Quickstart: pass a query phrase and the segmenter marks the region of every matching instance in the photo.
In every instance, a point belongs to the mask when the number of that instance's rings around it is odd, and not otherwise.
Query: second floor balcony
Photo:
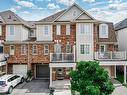
[[[75,57],[73,53],[50,53],[50,62],[57,62],[55,63],[60,62],[64,62],[62,63],[67,62],[71,62],[69,63],[74,62],[75,62]]]
[[[111,52],[113,51],[109,52],[95,52],[95,54],[94,59],[97,60],[114,60],[112,61],[116,60],[123,61],[123,60],[127,60],[127,55],[125,51],[117,51]]]

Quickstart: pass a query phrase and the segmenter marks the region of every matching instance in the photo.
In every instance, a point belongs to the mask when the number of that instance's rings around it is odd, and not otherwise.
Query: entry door
[[[61,51],[61,44],[58,44],[58,43],[54,45],[54,53],[59,53],[60,55]]]
[[[49,65],[36,65],[36,78],[49,79],[50,75],[50,72]]]

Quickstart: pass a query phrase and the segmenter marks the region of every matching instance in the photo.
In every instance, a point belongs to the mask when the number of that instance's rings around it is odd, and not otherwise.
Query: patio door
[[[54,53],[61,53],[61,44],[58,43],[54,45]]]

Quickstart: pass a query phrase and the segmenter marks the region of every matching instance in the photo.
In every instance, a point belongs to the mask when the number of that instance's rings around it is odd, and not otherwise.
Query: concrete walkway
[[[124,86],[117,86],[119,87],[115,87],[115,89],[113,93],[111,94],[114,95],[127,95],[127,88]]]

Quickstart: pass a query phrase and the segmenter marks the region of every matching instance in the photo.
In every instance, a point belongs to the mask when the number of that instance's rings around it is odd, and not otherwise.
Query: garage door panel
[[[24,76],[25,78],[27,75],[27,65],[13,65],[13,74],[20,74]]]
[[[36,68],[36,78],[49,78],[50,76],[50,72],[49,65],[37,65]]]

